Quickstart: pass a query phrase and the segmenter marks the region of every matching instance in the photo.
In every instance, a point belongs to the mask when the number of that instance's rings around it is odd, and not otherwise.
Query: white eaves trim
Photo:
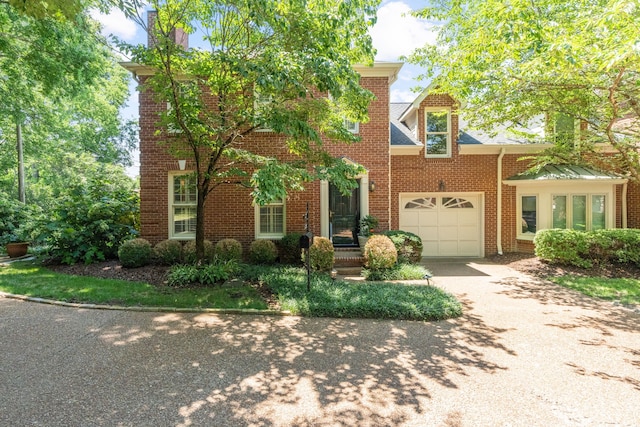
[[[458,154],[489,155],[498,155],[504,149],[505,154],[530,154],[537,153],[549,148],[553,147],[553,144],[458,144]]]
[[[407,155],[419,155],[422,150],[424,149],[424,145],[420,144],[421,145],[400,145],[390,146],[390,155],[394,156]]]

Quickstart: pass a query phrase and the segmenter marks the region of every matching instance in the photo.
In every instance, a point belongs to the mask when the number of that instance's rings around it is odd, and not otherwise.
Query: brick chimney
[[[149,47],[153,46],[155,42],[155,38],[153,35],[153,31],[155,27],[155,23],[157,18],[157,11],[153,10],[147,11],[147,46]],[[186,51],[189,47],[189,38],[187,33],[181,28],[174,28],[170,33],[170,39],[175,43],[182,46]]]

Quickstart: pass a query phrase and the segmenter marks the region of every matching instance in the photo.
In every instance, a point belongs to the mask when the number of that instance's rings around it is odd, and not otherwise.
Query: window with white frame
[[[451,157],[451,129],[450,110],[427,110],[425,113],[425,157]]]
[[[349,121],[351,120],[345,119],[344,120],[344,124],[346,129],[350,132],[355,134],[359,133],[359,122]]]
[[[280,238],[284,236],[286,232],[285,220],[286,216],[285,203],[281,198],[270,203],[260,206],[256,206],[255,210],[256,220],[256,238]]]
[[[578,139],[579,132],[578,121],[575,117],[562,113],[556,113],[554,123],[554,139],[557,144],[568,146],[573,146],[579,138]]]
[[[602,229],[606,228],[607,221],[606,214],[607,209],[606,202],[606,195],[602,194],[556,194],[552,196],[552,228],[569,228],[577,230],[588,231]]]
[[[195,238],[196,226],[197,191],[196,182],[196,178],[194,174],[174,174],[169,176],[169,236],[173,239],[191,239]]]
[[[536,234],[538,218],[538,199],[537,195],[521,195],[519,200],[520,204],[520,209],[521,227],[520,232],[525,235],[531,235]]]

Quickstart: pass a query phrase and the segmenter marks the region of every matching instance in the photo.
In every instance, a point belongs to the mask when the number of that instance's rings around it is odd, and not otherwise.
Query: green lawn
[[[461,304],[456,298],[436,287],[420,285],[374,282],[353,283],[333,280],[326,274],[312,274],[311,291],[307,293],[307,278],[305,269],[292,267],[243,266],[241,274],[246,283],[264,283],[270,288],[281,310],[304,316],[425,320],[438,320],[460,316],[462,312]],[[253,286],[247,286],[227,288],[219,286],[182,288],[158,287],[150,284],[59,274],[51,271],[33,262],[17,262],[0,269],[0,290],[9,293],[69,302],[137,306],[186,308],[267,309],[268,305]]]
[[[586,277],[568,275],[556,277],[549,277],[548,280],[565,287],[576,290],[586,295],[607,300],[618,301],[624,304],[631,304],[640,305],[640,280],[636,279],[622,278],[610,279],[612,278],[590,277]]]
[[[261,309],[266,309],[267,305],[256,290],[249,286],[228,288],[216,287],[208,287],[184,289],[178,289],[167,287],[158,287],[145,283],[103,279],[81,276],[66,275],[53,272],[33,262],[16,262],[0,269],[0,291],[15,294],[67,302],[136,306],[189,308]]]

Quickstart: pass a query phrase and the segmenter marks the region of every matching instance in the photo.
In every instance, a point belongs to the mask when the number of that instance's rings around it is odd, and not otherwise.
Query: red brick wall
[[[156,135],[158,115],[167,105],[162,102],[156,102],[151,92],[143,90],[140,94],[140,142],[141,227],[141,236],[155,243],[168,237],[169,230],[168,217],[168,174],[172,171],[178,171],[178,159],[168,154],[165,146],[158,143],[161,138]],[[381,227],[388,228],[390,220],[389,215],[390,186],[389,181],[389,85],[388,78],[363,77],[361,81],[362,86],[372,91],[377,98],[370,104],[369,115],[370,121],[359,125],[360,142],[350,145],[326,141],[325,146],[332,155],[345,157],[364,166],[369,171],[369,179],[376,182],[376,191],[369,193],[369,212],[379,218]],[[206,206],[205,237],[215,242],[223,238],[236,238],[247,246],[255,237],[255,216],[249,189],[230,184],[216,187],[207,198]],[[286,203],[286,222],[287,232],[304,232],[303,214],[309,201],[311,228],[315,235],[320,235],[320,186],[318,181],[308,184],[305,192],[293,192],[289,194]],[[278,156],[282,158],[290,157],[286,149],[283,137],[270,132],[257,132],[244,139],[243,144],[254,149],[261,154]],[[187,161],[187,170],[194,168],[193,161]]]

